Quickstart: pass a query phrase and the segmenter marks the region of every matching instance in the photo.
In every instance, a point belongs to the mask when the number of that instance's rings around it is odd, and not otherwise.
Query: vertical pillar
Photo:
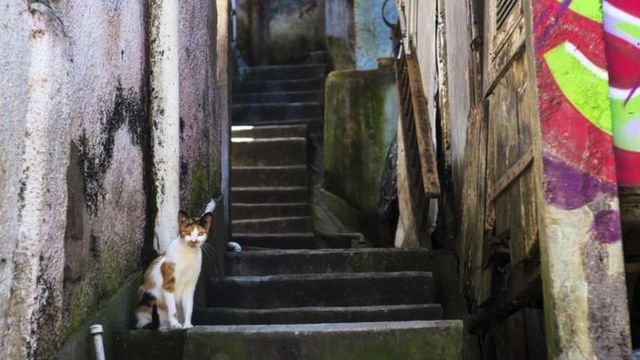
[[[524,5],[529,35],[527,48],[530,70],[536,77],[540,126],[535,145],[540,156],[535,161],[537,180],[543,187],[537,200],[540,207],[540,242],[546,331],[549,359],[623,359],[631,357],[624,268],[613,144],[601,4],[599,0],[572,1],[566,0],[526,0]]]
[[[179,49],[178,45],[179,27],[179,11],[178,0],[151,0],[150,5],[151,22],[150,33],[150,47],[149,51],[150,61],[151,126],[153,161],[154,168],[153,173],[156,190],[156,197],[157,213],[154,230],[154,244],[157,250],[162,252],[177,235],[178,230],[177,217],[179,209],[179,172],[180,166],[179,145]]]
[[[269,26],[270,20],[270,0],[250,0],[249,3],[250,28],[251,44],[251,57],[252,65],[261,65],[269,63],[269,50],[270,30]]]

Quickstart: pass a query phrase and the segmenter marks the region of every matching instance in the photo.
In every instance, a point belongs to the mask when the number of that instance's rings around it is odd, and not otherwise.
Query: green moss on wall
[[[192,168],[191,175],[190,193],[186,205],[185,210],[190,214],[194,215],[199,214],[210,200],[216,193],[216,189],[219,189],[218,183],[220,178],[219,174],[219,170],[216,166],[201,164],[197,164]]]
[[[375,213],[378,204],[382,175],[388,149],[393,139],[396,135],[398,111],[398,98],[393,69],[388,66],[381,69],[366,71],[336,71],[329,74],[326,84],[325,133],[325,153],[326,189],[346,200],[353,206],[364,213]]]
[[[348,43],[344,38],[328,36],[326,40],[327,46],[327,50],[330,60],[330,65],[333,70],[349,70],[355,68],[354,53],[353,45]]]

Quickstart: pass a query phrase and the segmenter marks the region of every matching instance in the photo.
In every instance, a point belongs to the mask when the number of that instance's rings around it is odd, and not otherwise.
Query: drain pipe
[[[150,94],[151,104],[150,108],[153,163],[154,169],[153,173],[156,192],[157,212],[154,229],[154,244],[157,251],[164,252],[178,231],[177,216],[179,209],[179,180],[180,158],[179,117],[179,0],[150,0],[150,46],[149,50],[150,64]]]
[[[95,360],[106,360],[103,342],[102,336],[103,332],[103,328],[102,325],[97,324],[91,326],[89,330],[91,335],[93,339],[95,350]]]

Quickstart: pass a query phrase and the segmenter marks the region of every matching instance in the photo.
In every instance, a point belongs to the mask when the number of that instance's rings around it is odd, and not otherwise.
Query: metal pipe
[[[95,360],[106,360],[102,335],[104,331],[102,325],[98,324],[93,325],[89,328],[91,336],[92,336],[95,350]]]
[[[152,145],[153,149],[154,180],[156,191],[157,212],[154,230],[154,243],[157,251],[163,252],[178,232],[177,216],[179,209],[179,172],[180,166],[179,111],[179,7],[178,0],[150,0],[150,44],[149,55],[150,59],[151,123]]]
[[[231,0],[231,5],[232,25],[232,44],[236,45],[237,37],[237,0]]]

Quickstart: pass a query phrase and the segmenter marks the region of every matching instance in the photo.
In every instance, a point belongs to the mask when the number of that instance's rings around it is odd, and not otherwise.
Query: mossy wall
[[[329,65],[332,70],[347,70],[355,68],[355,34],[354,11],[354,4],[353,0],[327,0],[325,6],[326,47],[328,56]]]
[[[325,49],[325,7],[325,0],[270,0],[267,5],[269,9],[261,16],[267,16],[269,19],[262,19],[262,23],[252,23],[251,11],[252,1],[248,0],[238,0],[237,5],[237,46],[244,59],[252,65],[301,63],[306,60],[309,53],[315,51],[321,51]],[[262,52],[266,49],[252,49],[252,38],[252,27],[261,26],[268,24],[267,54],[258,59],[254,52]],[[264,4],[258,2],[258,6]]]
[[[348,70],[331,72],[326,80],[325,131],[325,188],[345,200],[368,217],[376,212],[380,196],[381,179],[389,146],[396,135],[399,107],[393,67],[383,66],[375,70],[361,71]]]

